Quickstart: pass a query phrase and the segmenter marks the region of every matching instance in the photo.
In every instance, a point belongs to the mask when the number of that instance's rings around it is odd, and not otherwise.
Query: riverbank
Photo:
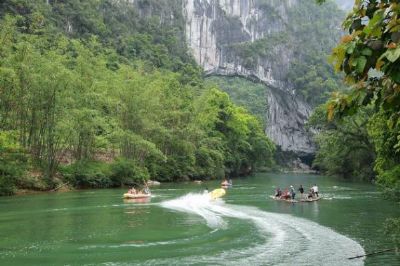
[[[94,188],[78,188],[74,187],[67,183],[64,183],[60,185],[53,189],[42,190],[32,189],[23,188],[19,189],[16,189],[14,194],[15,196],[26,195],[38,194],[49,193],[59,193],[64,192],[79,191],[83,191],[92,189]],[[146,184],[150,187],[156,187],[161,185],[162,184],[158,181],[154,180],[148,180]],[[132,186],[121,186],[123,187],[118,187],[98,188],[101,189],[118,189],[122,188],[127,189]],[[198,180],[194,180],[193,183],[197,183]],[[176,183],[180,183],[178,182],[173,182]],[[183,181],[181,182],[185,182],[187,181]]]
[[[23,195],[40,194],[44,193],[48,193],[55,192],[53,193],[66,192],[75,191],[80,190],[69,186],[64,186],[58,189],[41,190],[27,189],[17,189],[14,194],[16,196]]]
[[[22,188],[17,187],[12,194],[8,195],[1,195],[4,196],[13,196],[48,193],[53,193],[77,191],[83,191],[93,189],[117,189],[121,188],[126,189],[133,186],[143,185],[142,180],[131,184],[125,184],[121,186],[109,186],[105,187],[101,186],[97,187],[77,187],[72,185],[68,182],[63,182],[61,177],[59,177],[52,181],[56,183],[55,187],[48,187],[45,183],[42,177],[37,174],[35,176],[28,178],[21,179],[24,181]],[[223,179],[210,178],[202,179],[203,180],[196,179],[192,180],[188,178],[184,179],[184,178],[174,181],[167,181],[161,182],[164,184],[188,184],[192,183],[194,184],[201,185],[214,181],[221,182]],[[276,171],[264,171],[259,173],[272,174],[308,174],[319,175],[319,172],[312,170],[290,169],[292,170],[285,169],[281,169]],[[150,187],[158,186],[162,183],[154,179],[155,180],[148,180],[147,183]],[[246,177],[250,177],[258,173],[253,173],[246,176]]]

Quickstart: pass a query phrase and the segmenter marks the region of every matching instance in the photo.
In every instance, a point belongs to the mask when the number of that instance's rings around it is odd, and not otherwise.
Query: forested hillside
[[[399,62],[400,54],[400,25],[398,19],[400,12],[400,6],[392,1],[383,1],[378,5],[375,1],[367,3],[356,1],[355,7],[343,24],[348,34],[342,37],[340,42],[333,51],[332,60],[336,70],[344,73],[348,89],[334,94],[329,101],[317,109],[312,118],[310,124],[320,129],[320,133],[317,137],[319,148],[315,165],[328,173],[348,178],[356,178],[374,180],[384,189],[385,195],[400,200],[400,162],[399,149],[400,145],[399,94],[400,72]]]
[[[184,64],[194,64],[184,41],[183,30],[184,23],[179,0],[164,1],[148,0],[135,1],[135,6],[132,1],[96,0],[70,0],[66,1],[52,0],[5,0],[0,3],[0,14],[3,18],[5,14],[19,16],[18,25],[21,31],[25,33],[41,35],[46,33],[49,38],[62,34],[70,38],[76,38],[86,40],[95,35],[104,46],[112,48],[120,55],[128,59],[143,59],[150,62],[154,66],[168,68],[174,70],[180,70],[184,68]]]
[[[141,182],[149,178],[166,181],[189,179],[218,178],[228,175],[234,176],[251,173],[257,165],[271,166],[274,146],[264,133],[260,122],[246,110],[232,103],[228,95],[217,88],[204,85],[201,71],[195,64],[181,39],[179,19],[168,22],[168,14],[174,10],[174,4],[163,5],[157,1],[138,1],[138,5],[147,5],[140,9],[123,1],[31,1],[9,0],[0,4],[0,102],[0,194],[11,194],[18,188],[47,190],[65,183],[77,187],[110,187]],[[150,13],[138,15],[139,11]]]

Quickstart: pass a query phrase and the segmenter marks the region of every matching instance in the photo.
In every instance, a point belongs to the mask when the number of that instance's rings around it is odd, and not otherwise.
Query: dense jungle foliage
[[[267,109],[266,90],[268,89],[264,84],[260,83],[255,83],[246,79],[238,77],[211,76],[211,77],[206,78],[206,84],[209,84],[211,86],[216,86],[227,93],[235,104],[245,107],[248,110],[260,120],[262,124],[264,129],[265,129],[267,123],[266,118]]]
[[[320,149],[317,156],[316,164],[331,173],[346,176],[334,163],[339,163],[349,172],[369,178],[374,178],[382,189],[386,197],[400,201],[400,115],[399,108],[400,98],[400,6],[397,1],[356,0],[352,11],[344,21],[343,26],[348,32],[333,51],[332,60],[337,71],[343,71],[349,90],[335,93],[327,103],[314,114],[312,123],[320,125],[321,133],[318,137]],[[400,217],[395,217],[388,219],[385,225],[385,233],[391,237],[398,249],[400,241]],[[319,118],[323,112],[328,119],[323,120]]]
[[[201,72],[188,53],[185,45],[182,41],[178,13],[176,23],[160,23],[165,17],[164,11],[174,9],[173,4],[165,6],[157,1],[138,1],[138,5],[144,5],[149,15],[138,16],[135,7],[109,0],[69,1],[39,1],[7,0],[0,3],[0,195],[13,194],[16,188],[42,189],[47,190],[66,183],[76,187],[111,187],[142,182],[149,178],[165,181],[218,178],[228,175],[233,176],[248,174],[258,166],[270,166],[275,145],[265,136],[260,121],[243,108],[233,104],[228,95],[217,88],[205,85]]]
[[[334,174],[345,176],[344,172],[365,171],[373,174],[357,175],[369,179],[375,178],[385,191],[389,195],[398,200],[400,199],[400,177],[399,173],[400,165],[399,147],[400,133],[399,106],[400,66],[399,62],[400,54],[400,26],[399,22],[400,6],[392,1],[366,1],[356,0],[354,9],[348,16],[343,25],[349,34],[342,37],[340,43],[333,51],[332,60],[337,71],[344,71],[346,83],[350,86],[347,90],[334,93],[324,107],[318,108],[310,124],[318,124],[322,131],[319,137],[320,150],[319,152],[321,159],[316,161],[316,164]],[[347,171],[336,169],[329,159],[322,159],[323,154],[328,155],[333,159],[347,165]],[[323,112],[328,119],[321,119]],[[333,145],[326,145],[329,141]]]

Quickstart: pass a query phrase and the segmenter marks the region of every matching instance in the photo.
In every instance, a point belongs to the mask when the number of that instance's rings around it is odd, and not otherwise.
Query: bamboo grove
[[[187,63],[179,72],[157,66],[147,59],[122,57],[114,48],[101,43],[96,35],[83,39],[69,37],[64,34],[49,35],[42,19],[30,21],[30,31],[21,24],[21,17],[5,15],[0,24],[0,194],[12,194],[15,188],[49,189],[66,182],[75,187],[110,187],[130,184],[151,178],[159,180],[205,179],[221,177],[228,175],[242,175],[251,173],[257,166],[271,166],[274,146],[264,133],[260,121],[245,110],[233,104],[227,94],[214,87],[205,87],[199,69]]]

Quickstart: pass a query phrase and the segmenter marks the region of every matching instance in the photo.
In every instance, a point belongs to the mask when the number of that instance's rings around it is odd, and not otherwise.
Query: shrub
[[[149,179],[149,174],[147,168],[141,166],[133,160],[122,158],[117,158],[111,166],[111,180],[114,186],[131,185]]]
[[[130,160],[123,158],[119,158],[111,164],[97,161],[90,161],[82,160],[70,165],[60,167],[59,171],[61,172],[67,182],[70,182],[73,186],[81,188],[96,188],[115,187],[125,185],[132,185],[149,179],[149,174],[146,168],[139,165],[134,160]]]
[[[378,181],[382,188],[384,193],[383,193],[385,197],[393,199],[397,201],[400,201],[400,166],[395,166],[389,170],[385,171],[378,176]]]
[[[23,177],[26,171],[28,162],[28,157],[24,154],[23,150],[17,147],[6,147],[0,145],[0,195],[10,195],[14,194],[16,186],[16,182]]]
[[[15,191],[15,178],[8,176],[6,176],[0,175],[0,196],[2,196],[13,195]]]
[[[103,188],[112,186],[112,182],[110,178],[111,174],[110,165],[103,162],[93,161],[89,161],[83,160],[67,166],[60,167],[60,171],[67,181],[71,183],[73,186],[83,188]]]

